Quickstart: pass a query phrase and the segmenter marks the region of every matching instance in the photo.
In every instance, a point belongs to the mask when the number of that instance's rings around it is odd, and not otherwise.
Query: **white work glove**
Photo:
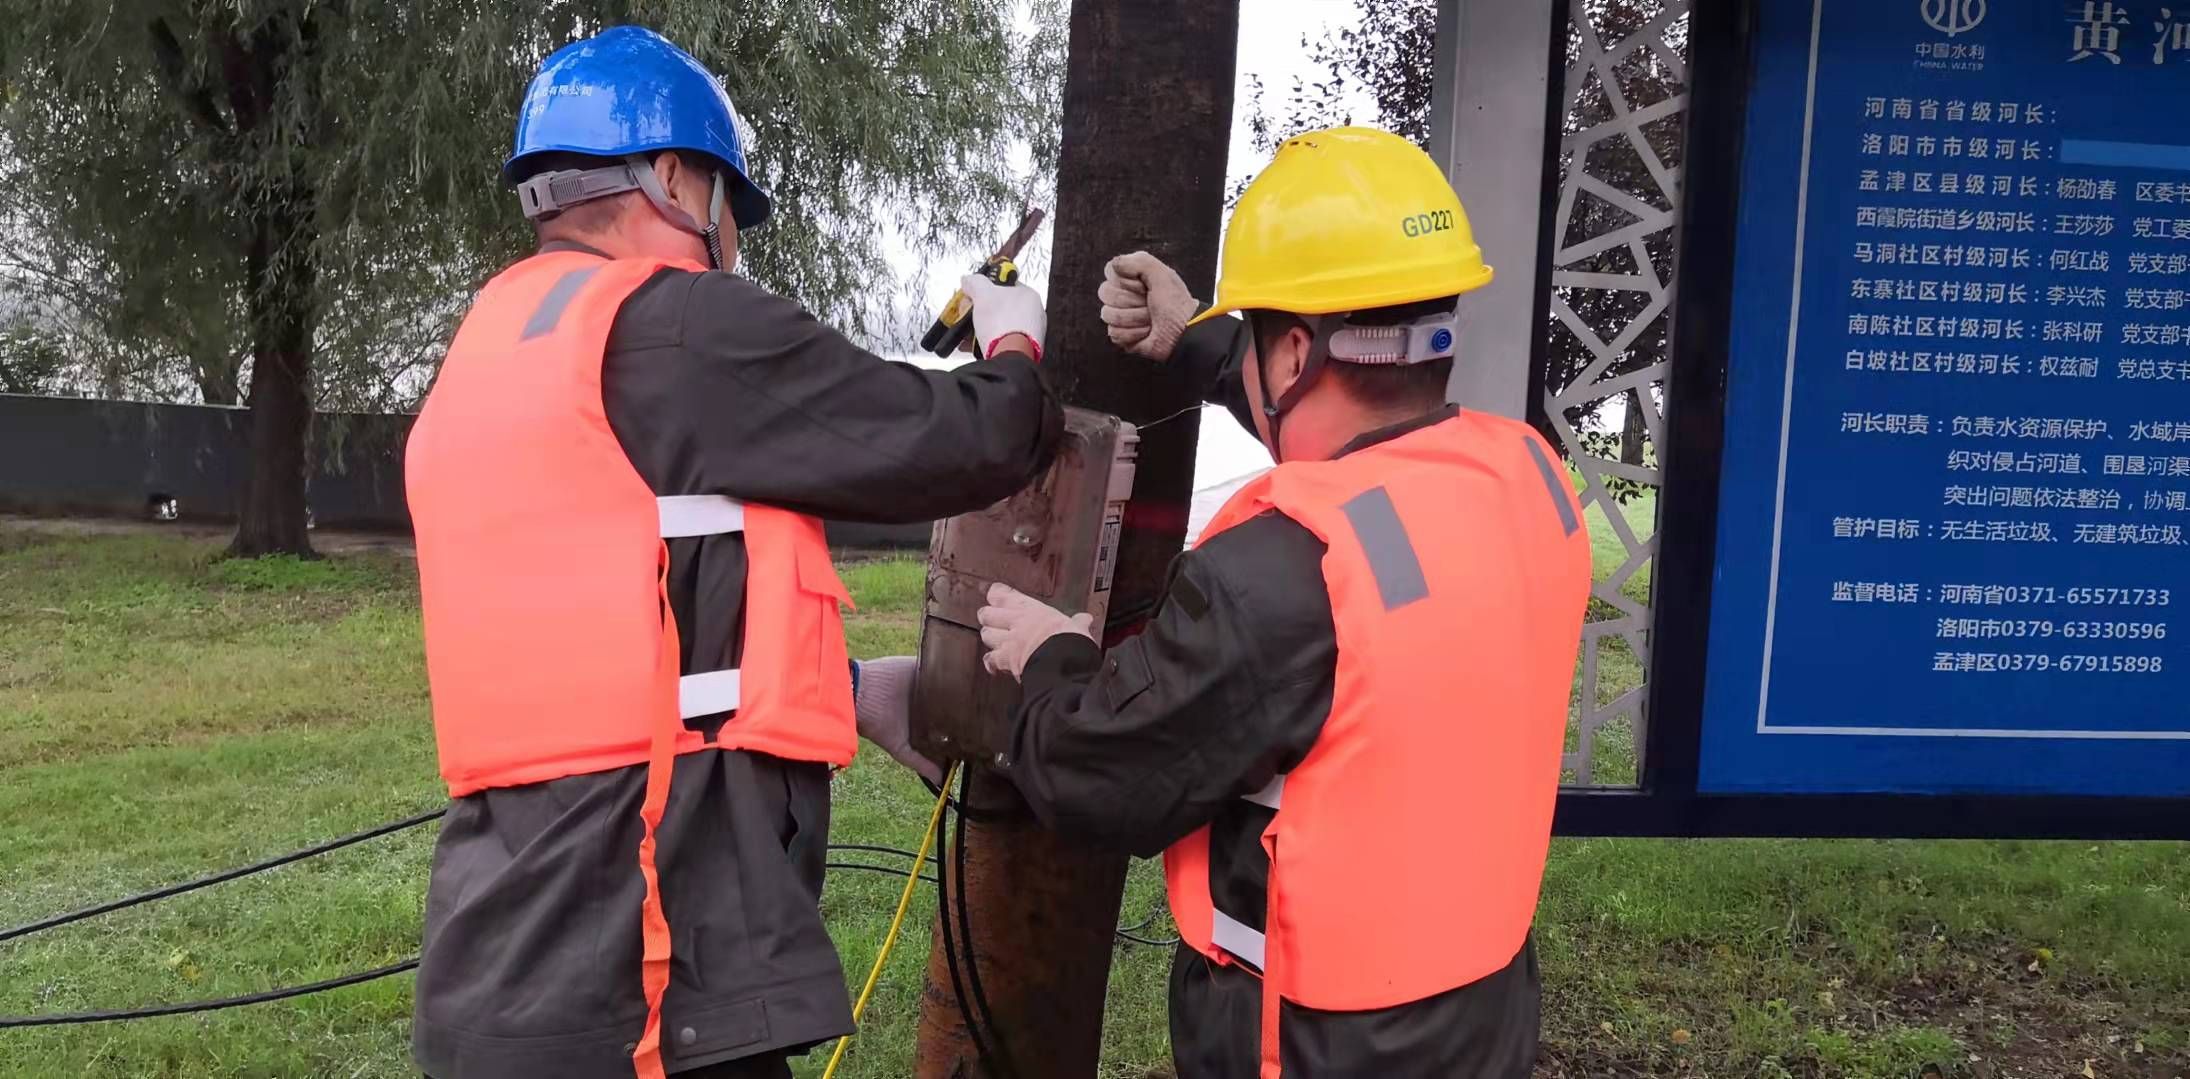
[[[861,662],[855,705],[856,725],[862,737],[932,783],[939,783],[944,775],[941,768],[911,748],[909,741],[909,712],[917,659],[908,655]]]
[[[1123,350],[1161,363],[1170,360],[1188,323],[1200,306],[1177,273],[1162,261],[1142,250],[1113,258],[1105,265],[1105,280],[1098,290],[1102,317],[1111,341]]]
[[[1039,360],[1046,326],[1046,315],[1041,295],[1025,284],[1000,285],[979,274],[968,274],[961,279],[961,291],[973,302],[971,317],[980,358],[987,359],[999,339],[1012,334],[1023,334],[1032,341],[1037,351],[1034,359]]]
[[[992,673],[1007,673],[1016,680],[1022,677],[1026,664],[1045,642],[1059,635],[1076,634],[1095,640],[1091,614],[1069,616],[1004,584],[992,584],[987,595],[987,604],[978,613],[982,642],[989,650],[983,658],[984,668]]]

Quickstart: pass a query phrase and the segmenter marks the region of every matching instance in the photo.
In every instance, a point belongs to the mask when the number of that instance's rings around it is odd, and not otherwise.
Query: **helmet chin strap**
[[[651,161],[645,155],[635,154],[625,158],[639,187],[663,218],[676,227],[702,237],[711,269],[726,270],[720,234],[720,223],[726,199],[723,174],[718,170],[713,173],[713,186],[708,222],[703,226],[670,199],[653,169]]]
[[[730,268],[726,264],[721,238],[720,224],[726,200],[725,183],[722,172],[718,170],[713,173],[713,180],[708,223],[702,234],[703,240],[708,252],[711,269],[726,271]]]
[[[1300,375],[1281,397],[1274,397],[1270,389],[1268,365],[1259,353],[1262,335],[1258,326],[1250,326],[1258,352],[1258,379],[1268,431],[1266,446],[1275,463],[1284,463],[1281,447],[1280,428],[1283,417],[1299,403],[1321,375],[1330,357],[1330,346],[1333,333],[1345,324],[1343,314],[1305,317],[1313,337]],[[1252,324],[1255,317],[1251,313],[1249,319]]]

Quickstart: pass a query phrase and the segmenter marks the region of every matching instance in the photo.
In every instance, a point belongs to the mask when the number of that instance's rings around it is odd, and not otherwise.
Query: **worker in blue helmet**
[[[1062,413],[1038,371],[1045,312],[1033,290],[967,277],[979,360],[949,373],[884,361],[734,270],[740,237],[770,216],[747,131],[722,86],[699,62],[651,30],[616,26],[549,55],[526,92],[504,173],[541,243],[481,289],[451,347],[406,451],[441,769],[453,796],[433,860],[415,1002],[413,1057],[432,1079],[788,1078],[788,1059],[852,1029],[843,973],[818,911],[827,846],[831,765],[849,761],[859,736],[933,779],[936,769],[907,748],[910,659],[849,664],[822,523],[915,524],[975,510],[1009,497],[1045,468],[1062,431]]]
[[[723,210],[727,204],[736,231],[760,227],[772,210],[770,197],[749,177],[743,123],[723,87],[697,60],[656,33],[637,27],[618,27],[561,49],[546,61],[528,89],[519,116],[514,149],[503,168],[504,180],[516,184],[528,219],[549,220],[579,205],[626,192],[639,191],[669,225],[703,238],[713,269],[730,269],[721,241]],[[703,218],[683,208],[670,195],[665,171],[651,167],[664,151],[678,151],[678,160],[702,169],[710,189]],[[577,158],[605,159],[597,166]]]

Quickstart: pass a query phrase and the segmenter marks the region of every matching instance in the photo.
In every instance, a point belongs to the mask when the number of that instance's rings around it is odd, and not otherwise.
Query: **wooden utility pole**
[[[1108,258],[1143,248],[1171,263],[1197,295],[1208,297],[1215,277],[1233,109],[1239,0],[1076,0],[1072,8],[1044,370],[1063,401],[1151,426],[1143,432],[1135,492],[1126,515],[1106,636],[1111,643],[1138,630],[1153,609],[1185,535],[1198,427],[1195,390],[1166,368],[1123,354],[1108,342],[1095,293]],[[963,901],[965,916],[934,937],[919,1025],[917,1079],[1093,1079],[1098,1063],[1104,1002],[1127,859],[1071,844],[1033,824],[1007,780],[976,772],[968,800],[977,818],[966,825],[964,877],[951,876],[953,908]],[[978,1033],[1016,1072],[982,1064],[953,987],[945,936],[952,940],[962,983],[976,970],[995,1025]]]

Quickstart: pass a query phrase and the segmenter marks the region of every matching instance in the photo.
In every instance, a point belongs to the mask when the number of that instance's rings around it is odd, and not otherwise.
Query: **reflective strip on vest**
[[[1261,789],[1251,794],[1243,796],[1243,800],[1274,810],[1280,809],[1286,776],[1280,773]]]
[[[679,710],[681,718],[686,719],[734,711],[739,707],[741,683],[740,670],[728,669],[683,676],[679,682]]]
[[[1529,454],[1547,488],[1558,515],[1565,535],[1571,537],[1580,526],[1570,495],[1570,490],[1553,466],[1536,439],[1522,439]]]
[[[1220,909],[1212,909],[1211,942],[1231,955],[1252,965],[1259,971],[1264,967],[1266,938],[1264,934],[1233,918]]]
[[[590,265],[564,273],[547,291],[522,328],[519,340],[526,341],[553,333],[570,303],[601,268],[601,265]]]
[[[1394,610],[1426,598],[1429,592],[1422,566],[1388,490],[1378,485],[1343,503],[1341,509],[1352,526],[1366,557],[1385,610]]]
[[[665,539],[683,538],[742,532],[745,526],[744,504],[726,496],[714,495],[681,495],[657,497],[661,537]]]
[[[657,496],[661,537],[667,539],[738,533],[744,530],[744,503],[721,495]],[[687,719],[736,711],[740,702],[741,679],[739,669],[729,669],[686,675],[679,680],[679,715]]]

